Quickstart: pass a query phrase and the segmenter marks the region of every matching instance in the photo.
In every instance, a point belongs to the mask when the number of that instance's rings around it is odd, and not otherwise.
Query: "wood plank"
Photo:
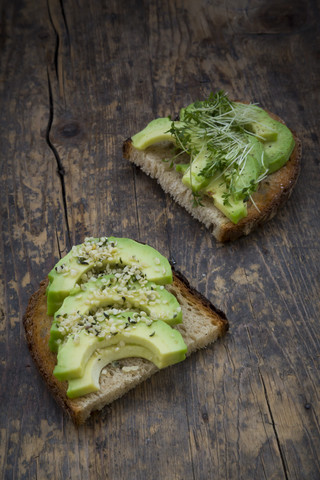
[[[1,58],[1,97],[5,105],[0,121],[2,153],[1,166],[1,270],[2,274],[1,287],[1,340],[0,344],[1,358],[1,429],[3,433],[1,445],[1,477],[6,478],[17,478],[36,477],[39,454],[46,444],[47,422],[43,420],[40,429],[38,413],[43,405],[57,411],[55,404],[46,392],[28,353],[21,320],[29,297],[43,276],[43,269],[48,269],[59,256],[59,247],[63,252],[65,239],[62,199],[56,162],[47,144],[46,135],[50,114],[46,63],[49,53],[46,47],[51,38],[46,23],[46,6],[30,5],[23,11],[16,1],[3,8],[3,54]],[[49,475],[54,464],[51,459],[45,468]],[[34,65],[42,65],[35,74]],[[50,458],[50,449],[44,455]],[[34,24],[32,19],[39,19]]]
[[[3,17],[0,94],[4,107],[0,122],[2,153],[1,165],[1,278],[0,367],[5,388],[1,388],[0,439],[0,472],[4,478],[63,478],[154,479],[260,478],[319,479],[319,396],[319,224],[317,217],[319,170],[317,137],[319,81],[319,65],[317,61],[318,15],[316,2],[265,2],[249,1],[212,2],[172,1],[128,2],[40,1],[35,5],[17,0],[2,6]],[[182,363],[156,375],[77,429],[61,411],[43,385],[27,352],[21,321],[29,297],[59,256],[86,236],[104,233],[131,237],[150,243],[170,257],[197,288],[227,313],[232,328],[226,338]],[[235,98],[257,101],[282,116],[301,135],[304,150],[303,167],[298,185],[286,207],[269,224],[248,237],[226,246],[217,245],[208,231],[173,202],[151,179],[121,159],[121,142],[156,116],[178,114],[179,108],[217,88],[224,88]]]

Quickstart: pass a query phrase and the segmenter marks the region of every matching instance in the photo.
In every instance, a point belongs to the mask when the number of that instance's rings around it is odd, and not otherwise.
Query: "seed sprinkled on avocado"
[[[98,336],[102,339],[108,335],[115,335],[121,331],[131,328],[131,324],[136,324],[140,322],[143,322],[150,326],[154,321],[146,316],[145,312],[137,314],[133,320],[133,318],[124,316],[123,313],[129,310],[123,310],[112,308],[105,310],[99,307],[93,315],[81,315],[77,312],[71,313],[59,323],[59,327],[58,330],[65,335],[72,335],[75,343],[79,343],[79,335],[82,330],[86,330],[87,334],[93,336]]]
[[[56,265],[49,275],[48,298],[48,314],[54,315],[50,333],[49,345],[52,352],[57,352],[57,364],[53,373],[58,380],[67,380],[69,384],[67,392],[68,397],[73,398],[99,390],[99,378],[101,369],[110,362],[113,366],[117,360],[130,357],[140,357],[150,361],[160,369],[184,359],[187,348],[180,333],[170,327],[182,322],[182,315],[178,313],[179,304],[176,297],[163,286],[172,282],[172,271],[168,260],[151,247],[137,243],[132,240],[101,237],[99,238],[87,238],[84,243],[73,248],[65,258]]]
[[[55,340],[62,337],[63,342],[67,341],[68,337],[78,335],[84,330],[87,335],[95,336],[101,339],[125,330],[128,334],[137,324],[142,322],[149,326],[155,321],[162,320],[175,324],[181,321],[180,307],[175,297],[161,286],[147,281],[141,276],[140,281],[136,281],[137,267],[126,267],[122,272],[116,275],[112,274],[108,276],[108,288],[100,289],[106,284],[101,281],[106,278],[99,275],[90,279],[81,290],[82,297],[79,301],[77,290],[67,298],[61,308],[57,313],[52,331],[52,343],[53,349]],[[73,308],[76,300],[77,309]],[[55,331],[59,331],[59,335],[55,335]]]

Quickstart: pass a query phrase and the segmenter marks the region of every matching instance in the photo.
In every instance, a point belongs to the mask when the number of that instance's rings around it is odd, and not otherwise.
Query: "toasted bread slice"
[[[237,224],[233,224],[223,213],[214,206],[212,199],[204,197],[202,201],[203,206],[193,207],[193,198],[191,190],[182,183],[180,174],[170,167],[170,162],[164,160],[169,160],[172,150],[172,145],[167,142],[151,146],[143,151],[138,151],[133,147],[131,139],[125,141],[123,147],[123,154],[126,159],[138,166],[147,174],[158,181],[165,192],[170,194],[176,202],[186,209],[191,215],[205,225],[219,242],[225,242],[234,240],[253,231],[257,226],[263,224],[272,218],[290,196],[295,185],[300,171],[301,144],[294,132],[295,147],[288,162],[279,170],[273,173],[260,183],[259,190],[252,195],[253,202],[248,201],[248,215]],[[268,112],[271,117],[284,124],[278,116]]]
[[[75,399],[68,398],[66,394],[67,388],[67,382],[60,382],[52,375],[56,362],[56,355],[50,351],[48,346],[49,332],[52,320],[46,313],[47,309],[46,288],[48,283],[46,280],[41,283],[39,288],[31,297],[23,320],[28,344],[32,356],[38,368],[46,383],[58,402],[77,424],[83,423],[94,410],[100,410],[158,371],[156,366],[144,359],[136,358],[121,360],[118,366],[110,365],[102,370],[100,377],[101,390]],[[213,306],[210,302],[190,286],[186,279],[180,273],[174,272],[174,280],[172,284],[165,287],[177,297],[182,309],[183,323],[175,327],[179,330],[188,348],[188,354],[205,347],[226,333],[228,329],[228,322],[224,314]]]

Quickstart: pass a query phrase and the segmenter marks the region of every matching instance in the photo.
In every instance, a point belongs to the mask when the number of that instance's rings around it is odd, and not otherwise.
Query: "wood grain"
[[[319,60],[319,6],[316,1],[214,0],[115,1],[52,0],[33,2],[1,2],[1,24],[0,89],[2,112],[0,119],[1,150],[0,299],[0,477],[7,479],[166,479],[175,480],[240,479],[320,479],[319,319],[319,144],[318,140],[320,67]],[[198,289],[229,316],[230,332],[224,339],[173,368],[162,371],[77,429],[63,414],[45,388],[28,354],[21,320],[29,298],[56,260],[87,235],[123,235],[147,242],[176,261],[178,267]],[[296,188],[289,202],[272,221],[250,236],[227,246],[217,245],[208,231],[166,196],[157,184],[122,158],[121,143],[156,116],[176,115],[181,107],[221,87],[235,98],[258,102],[284,119],[298,133],[303,145],[303,168]]]

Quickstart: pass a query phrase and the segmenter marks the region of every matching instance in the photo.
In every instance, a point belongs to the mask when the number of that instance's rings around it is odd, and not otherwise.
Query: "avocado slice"
[[[230,194],[225,201],[227,192],[225,182],[224,184],[220,175],[213,178],[205,190],[206,195],[213,198],[214,204],[225,216],[235,224],[237,224],[242,218],[247,217],[246,188],[251,186],[250,184],[255,182],[259,175],[260,169],[254,157],[250,155],[248,155],[244,169],[241,175],[236,180],[234,186],[236,191],[234,194]]]
[[[295,145],[294,139],[290,129],[280,122],[270,117],[270,115],[266,111],[259,107],[254,105],[250,105],[250,112],[251,118],[246,127],[247,131],[252,133],[262,144],[264,152],[264,161],[265,165],[268,169],[268,174],[272,173],[281,168],[289,159]],[[191,104],[187,107],[180,110],[180,120],[183,121],[186,111],[192,112],[195,105],[200,106],[202,102],[196,102],[195,104]],[[235,108],[238,103],[234,103]]]
[[[185,164],[186,163],[180,163],[182,164],[178,164],[175,166],[175,170],[179,173],[182,173],[184,175],[189,167],[189,163]]]
[[[95,350],[111,346],[117,344],[119,348],[128,344],[141,346],[151,350],[153,354],[153,358],[157,365],[164,366],[185,359],[186,346],[180,333],[161,320],[155,321],[148,325],[142,320],[133,325],[127,321],[128,317],[132,318],[134,312],[123,312],[121,315],[123,328],[118,327],[117,334],[115,335],[110,334],[102,339],[87,333],[84,329],[80,333],[76,343],[71,335],[67,339],[59,348],[56,365],[53,372],[55,377],[60,380],[67,380],[82,377],[89,359]],[[127,324],[128,328],[124,328]]]
[[[241,190],[247,186],[253,181],[257,179],[260,173],[262,166],[261,160],[263,152],[263,148],[262,145],[257,138],[251,135],[245,134],[244,136],[247,140],[250,150],[250,154],[247,159],[245,166],[236,181],[235,190]],[[190,166],[183,175],[182,180],[183,183],[195,192],[198,192],[207,187],[216,175],[209,177],[205,177],[202,173],[202,171],[206,166],[211,157],[213,159],[213,153],[209,151],[204,147],[195,158]]]
[[[268,113],[261,108],[251,104],[251,112],[253,121],[247,125],[247,129],[252,133],[262,142],[273,142],[277,140],[278,134],[278,130],[277,126],[278,122],[270,117]]]
[[[295,146],[295,142],[292,134],[290,130],[284,125],[277,121],[277,139],[274,141],[268,141],[263,144],[264,152],[264,160],[265,164],[268,169],[268,174],[272,173],[278,170],[288,161]]]
[[[68,380],[67,396],[70,398],[75,398],[100,390],[100,373],[103,368],[114,361],[120,360],[125,358],[136,357],[143,358],[152,361],[154,356],[151,350],[141,346],[135,345],[125,345],[120,348],[115,345],[115,346],[105,348],[94,352],[88,361],[85,367],[84,373],[82,377]]]
[[[60,307],[63,301],[74,287],[81,282],[82,275],[93,269],[103,269],[108,265],[112,267],[124,268],[126,266],[131,266],[140,269],[147,279],[152,282],[162,285],[172,283],[172,271],[169,261],[156,250],[148,245],[144,245],[128,238],[104,237],[98,238],[90,238],[80,245],[74,246],[70,252],[58,262],[48,275],[49,283],[47,290],[47,311],[48,315],[53,315]]]
[[[210,177],[206,177],[201,174],[202,170],[205,168],[212,153],[208,151],[204,146],[200,151],[195,157],[185,172],[182,178],[182,183],[188,187],[194,192],[198,192],[209,184],[210,180]]]
[[[250,135],[246,135],[250,146],[250,153],[247,157],[244,167],[240,167],[240,171],[234,182],[234,197],[239,200],[244,200],[247,196],[246,190],[254,185],[258,178],[263,168],[262,164],[263,152],[263,147],[261,143],[257,138]]]
[[[226,186],[223,182],[221,177],[213,179],[206,188],[205,191],[206,195],[212,198],[216,207],[228,218],[234,223],[236,224],[243,218],[247,215],[247,207],[246,202],[242,199],[237,199],[230,195],[227,202],[225,200],[225,196],[227,192]]]
[[[247,207],[246,203],[247,197],[247,189],[253,187],[261,172],[262,164],[263,147],[259,140],[251,135],[246,135],[249,144],[250,152],[247,156],[245,164],[240,169],[239,175],[235,179],[233,186],[233,193],[229,194],[226,201],[227,188],[221,174],[217,174],[211,178],[210,182],[204,190],[205,194],[213,198],[215,206],[228,218],[234,223],[236,224],[243,218],[247,216]]]
[[[93,310],[104,307],[117,305],[117,308],[134,308],[138,310],[143,311],[153,319],[160,319],[171,325],[181,323],[182,319],[182,315],[181,308],[175,296],[162,286],[149,282],[144,283],[143,286],[136,280],[125,285],[114,275],[105,275],[100,278],[88,282],[81,287],[73,289],[68,297],[66,297],[60,309],[55,313],[53,322],[50,331],[49,346],[52,351],[57,351],[59,343],[68,332],[64,332],[60,330],[61,324],[65,323],[69,316],[76,312],[80,315],[87,315]]]
[[[172,124],[172,120],[168,117],[154,119],[141,131],[136,134],[132,137],[132,143],[134,147],[138,150],[144,150],[151,145],[157,143],[164,141],[170,141],[175,143],[175,138],[170,132]]]
[[[187,348],[181,336],[172,335],[175,330],[171,329],[171,331],[166,332],[156,327],[157,331],[149,328],[148,334],[156,341],[147,347],[140,345],[125,344],[120,346],[116,345],[104,348],[94,352],[89,359],[85,367],[83,375],[78,378],[68,380],[68,384],[67,397],[74,398],[100,390],[100,371],[107,365],[114,361],[130,357],[143,358],[153,363],[160,369],[184,360],[186,355]],[[160,339],[162,335],[165,336],[163,343]],[[155,322],[160,324],[161,322]]]
[[[294,139],[290,129],[280,122],[270,117],[269,113],[258,107],[252,105],[253,116],[255,121],[251,122],[248,126],[248,130],[252,132],[262,143],[264,154],[264,162],[269,174],[274,172],[281,168],[289,159],[295,145]]]

